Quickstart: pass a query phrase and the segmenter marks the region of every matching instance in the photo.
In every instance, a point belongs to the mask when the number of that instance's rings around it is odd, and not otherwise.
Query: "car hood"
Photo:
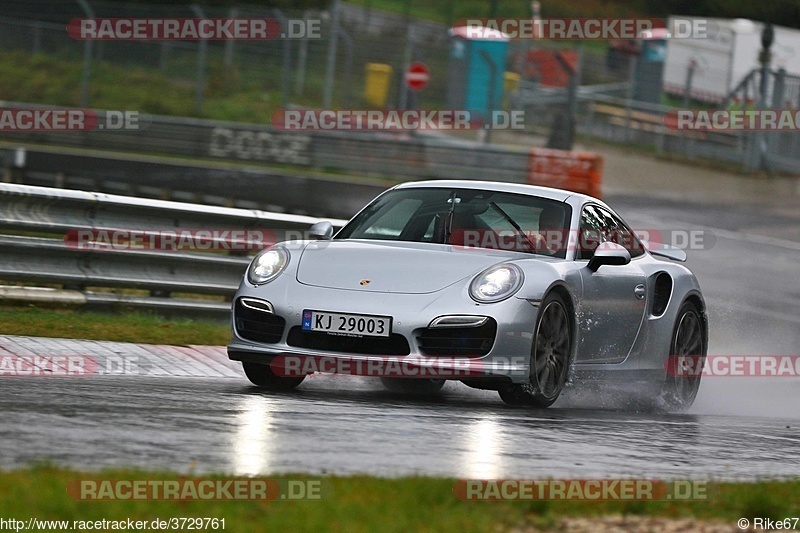
[[[333,240],[309,243],[303,250],[297,272],[297,281],[303,284],[320,287],[370,292],[417,294],[436,292],[458,281],[471,276],[492,265],[524,255],[513,253],[459,248],[438,244],[380,241]]]

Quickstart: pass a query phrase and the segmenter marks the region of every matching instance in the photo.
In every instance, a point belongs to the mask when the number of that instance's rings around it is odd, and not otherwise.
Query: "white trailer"
[[[711,103],[718,103],[725,99],[728,95],[749,72],[760,67],[758,58],[761,47],[761,34],[765,24],[744,19],[731,19],[688,17],[670,17],[668,27],[674,27],[675,19],[697,21],[708,20],[709,38],[668,38],[663,77],[664,93],[675,95],[684,95],[688,70],[693,61],[696,66],[693,77],[690,96],[694,99]],[[800,30],[774,25],[775,37],[772,52],[771,69],[786,69],[788,74],[800,75]]]

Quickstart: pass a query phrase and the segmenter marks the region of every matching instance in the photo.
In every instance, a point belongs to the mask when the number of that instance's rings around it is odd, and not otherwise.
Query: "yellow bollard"
[[[365,88],[364,93],[367,106],[372,107],[382,108],[386,106],[387,98],[393,69],[390,65],[375,63],[367,63],[365,66],[366,73],[365,80]]]

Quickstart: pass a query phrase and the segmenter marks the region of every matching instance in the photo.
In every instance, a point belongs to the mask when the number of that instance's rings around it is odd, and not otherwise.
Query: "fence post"
[[[300,42],[300,46],[298,54],[298,62],[296,71],[295,88],[295,95],[302,95],[304,87],[305,72],[306,68],[308,44],[308,36],[305,31]],[[303,19],[308,22],[310,13],[307,9],[303,14]]]
[[[40,20],[34,22],[33,47],[33,55],[37,54],[41,52],[41,31],[42,29]]]
[[[767,23],[762,30],[761,39],[762,48],[759,53],[760,71],[757,108],[758,111],[763,111],[767,104],[767,96],[769,85],[769,78],[772,73],[769,67],[771,60],[771,55],[770,48],[774,40],[774,30],[771,24]],[[747,162],[746,170],[751,172],[760,170],[766,168],[766,146],[764,146],[762,131],[755,131],[751,133],[750,157]]]
[[[691,92],[693,84],[693,78],[695,70],[697,66],[697,62],[693,58],[689,63],[687,70],[686,80],[684,90],[683,106],[686,110],[690,106],[691,96]]]
[[[275,18],[279,20],[280,25],[287,38],[282,39],[282,61],[281,74],[282,104],[285,110],[288,106],[289,102],[291,78],[291,39],[288,38],[289,33],[288,20],[278,8],[273,10]]]
[[[783,103],[785,88],[785,79],[786,73],[785,69],[781,68],[774,75],[774,80],[772,90],[772,101],[771,108],[775,110],[784,109],[784,103]],[[771,153],[776,151],[780,139],[781,133],[777,132],[773,132],[765,136],[766,152]]]
[[[785,84],[786,70],[782,68],[776,72],[773,86],[772,105],[772,109],[782,109],[784,105],[783,101],[785,89]]]
[[[166,73],[169,50],[169,46],[170,46],[168,41],[163,41],[160,43],[159,66],[159,70],[162,74]]]
[[[91,39],[87,39],[84,44],[83,68],[81,86],[81,107],[87,107],[89,102],[90,74],[92,56],[93,42]],[[76,0],[88,18],[95,18],[95,15],[87,0]]]
[[[633,97],[635,93],[636,61],[633,56],[629,56],[629,76],[627,96],[625,112],[625,131],[624,138],[625,142],[630,142],[631,138],[631,127],[632,111]]]
[[[481,50],[480,54],[487,63],[490,70],[490,80],[487,105],[487,116],[485,117],[484,126],[488,120],[489,127],[485,129],[485,135],[483,138],[484,143],[489,144],[491,143],[491,134],[493,123],[493,115],[494,107],[496,78],[498,69],[496,64],[491,57],[485,50]]]
[[[413,57],[414,38],[413,37],[413,25],[406,16],[406,36],[402,67],[400,79],[400,88],[398,108],[401,109],[406,109],[408,106],[409,89],[406,83],[405,77]]]
[[[339,30],[339,34],[342,38],[346,48],[345,57],[345,75],[343,89],[343,100],[342,104],[344,108],[348,108],[350,104],[352,74],[353,70],[354,46],[352,37],[340,28]]]
[[[566,110],[555,116],[551,133],[547,143],[547,148],[552,148],[566,150],[571,150],[573,146],[576,126],[577,106],[577,94],[580,83],[580,75],[582,63],[583,51],[582,46],[579,50],[578,57],[574,69],[564,57],[561,52],[555,52],[554,56],[562,70],[568,74],[569,78],[567,90],[567,97]]]
[[[337,42],[339,31],[339,17],[340,13],[339,4],[339,0],[332,0],[332,15],[329,41],[328,48],[326,72],[323,100],[323,108],[330,108],[332,100],[333,92],[334,75],[337,47]]]
[[[202,106],[204,92],[205,80],[206,55],[207,51],[207,42],[205,39],[201,39],[198,43],[197,66],[196,84],[195,105],[195,112],[200,113]],[[191,8],[197,18],[205,18],[204,13],[198,4],[192,4]]]
[[[223,83],[230,89],[229,80],[231,79],[230,74],[232,70],[234,53],[234,46],[235,42],[234,39],[225,40],[223,56],[223,71],[225,74]],[[236,19],[239,14],[239,7],[234,6],[229,9],[228,15],[229,19]]]
[[[693,83],[693,79],[697,63],[694,59],[691,59],[687,68],[686,79],[684,88],[683,107],[685,109],[689,109],[691,101],[691,94]],[[680,133],[681,141],[681,150],[686,156],[686,131],[682,130]]]
[[[570,150],[573,148],[577,119],[578,90],[580,86],[584,53],[583,46],[579,46],[578,55],[575,68],[570,74],[567,99],[567,122],[569,129],[569,134],[568,141],[564,144],[568,147],[564,148]],[[559,61],[563,60],[559,54]]]

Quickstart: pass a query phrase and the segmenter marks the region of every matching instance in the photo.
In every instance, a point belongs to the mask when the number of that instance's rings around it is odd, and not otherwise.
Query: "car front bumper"
[[[309,286],[296,283],[277,283],[254,288],[245,282],[234,297],[233,326],[233,339],[228,348],[229,357],[234,360],[282,366],[291,360],[292,368],[297,368],[297,361],[286,358],[313,358],[316,362],[312,366],[302,365],[307,369],[391,377],[426,377],[478,382],[489,381],[524,383],[529,379],[529,366],[533,331],[538,312],[536,303],[515,296],[494,304],[479,304],[470,298],[465,284],[455,284],[433,293],[405,294],[344,290]],[[302,315],[304,310],[312,310],[365,315],[392,316],[392,334],[401,336],[408,345],[408,353],[388,354],[375,349],[373,353],[359,353],[355,351],[320,349],[298,346],[296,341],[302,324]],[[454,315],[487,317],[497,323],[492,347],[485,354],[473,355],[438,353],[432,356],[422,340],[434,319]],[[243,297],[269,303],[263,309],[270,309],[272,314],[285,320],[282,330],[271,342],[255,341],[239,328],[237,303]],[[359,344],[361,352],[370,344],[368,338]],[[468,336],[467,328],[459,328]]]

